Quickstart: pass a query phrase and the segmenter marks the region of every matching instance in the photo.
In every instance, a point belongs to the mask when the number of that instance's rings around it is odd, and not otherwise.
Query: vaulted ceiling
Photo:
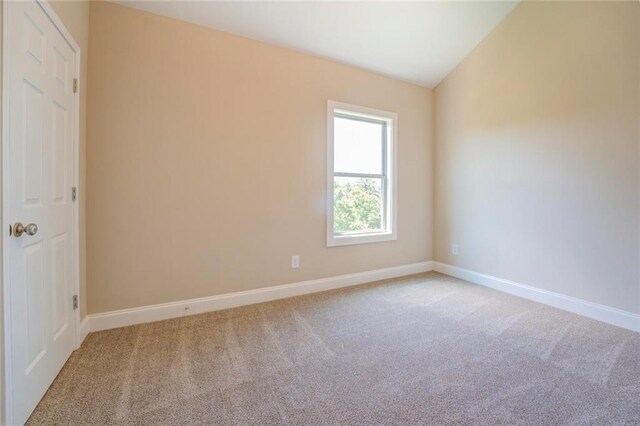
[[[120,4],[303,52],[313,54],[360,67],[392,77],[428,87],[434,87],[517,5],[517,1],[437,1],[415,2],[375,2],[361,1],[329,2],[325,1],[307,2],[175,1],[115,1]]]

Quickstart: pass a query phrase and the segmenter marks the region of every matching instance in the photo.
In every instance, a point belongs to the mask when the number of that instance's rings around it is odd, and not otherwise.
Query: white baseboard
[[[603,305],[522,284],[439,262],[433,262],[435,271],[507,293],[548,305],[580,315],[634,331],[640,333],[640,315]]]
[[[97,331],[191,315],[258,303],[318,292],[413,274],[427,272],[433,270],[433,261],[424,262],[332,277],[313,280],[296,283],[194,299],[180,301],[96,314],[88,315],[83,322],[91,322],[88,331]]]
[[[435,270],[441,273],[541,303],[640,333],[640,315],[534,287],[435,261],[419,263],[344,275],[214,296],[89,315],[81,323],[81,343],[89,332],[103,330],[197,314],[275,300],[392,278]]]
[[[91,322],[88,314],[80,323],[80,337],[79,342],[76,349],[80,347],[87,336],[91,330],[90,331]]]

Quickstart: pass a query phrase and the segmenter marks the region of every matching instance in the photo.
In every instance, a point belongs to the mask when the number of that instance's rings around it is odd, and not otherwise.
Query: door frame
[[[10,37],[8,33],[8,17],[7,12],[9,2],[3,0],[2,5],[3,38],[2,43],[2,192],[1,196],[2,202],[1,236],[2,242],[2,274],[3,340],[4,346],[3,353],[4,359],[3,366],[2,401],[4,408],[4,415],[0,421],[4,424],[12,424],[13,416],[12,355],[10,274],[9,273],[9,238],[8,231],[9,227],[7,197],[8,199],[9,133],[8,125],[10,104],[9,105],[8,49]],[[78,83],[78,91],[73,95],[72,132],[72,186],[77,187],[77,193],[81,193],[79,185],[79,151],[80,95],[82,88]],[[76,56],[76,64],[73,77],[79,79],[81,66],[81,52],[80,47],[71,34],[46,0],[34,0],[42,9],[71,48]],[[80,276],[79,265],[79,203],[76,199],[72,207],[72,279],[73,293],[81,299],[79,280]],[[73,321],[75,350],[82,344],[80,321],[80,306],[73,312]]]

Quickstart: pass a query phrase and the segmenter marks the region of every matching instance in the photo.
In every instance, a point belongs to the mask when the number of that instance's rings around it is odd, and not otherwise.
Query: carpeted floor
[[[254,425],[417,424],[442,425],[490,424],[529,425],[640,425],[640,335],[625,330],[435,273],[429,273],[263,304],[90,334],[80,350],[74,353],[30,419],[29,424],[226,424]]]

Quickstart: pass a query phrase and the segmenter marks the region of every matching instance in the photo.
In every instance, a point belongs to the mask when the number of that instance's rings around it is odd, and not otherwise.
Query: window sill
[[[363,244],[392,241],[396,241],[397,237],[395,233],[376,233],[374,234],[361,234],[351,235],[333,236],[329,236],[327,240],[327,247],[341,246]]]

